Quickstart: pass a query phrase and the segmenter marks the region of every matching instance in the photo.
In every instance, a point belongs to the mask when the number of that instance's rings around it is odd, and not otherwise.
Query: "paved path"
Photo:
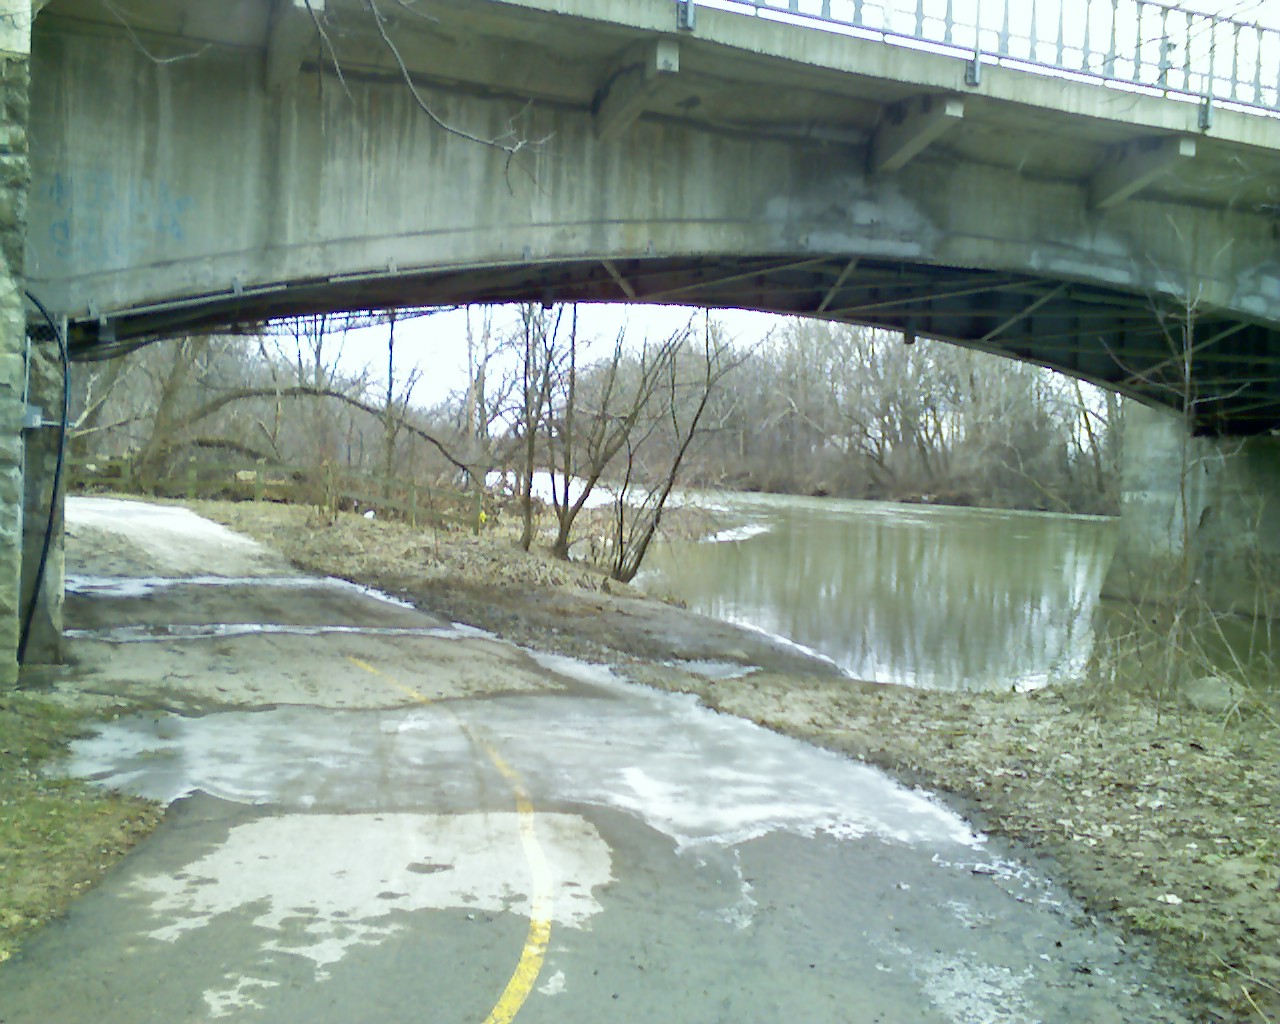
[[[692,699],[637,688],[600,667],[520,651],[356,591],[297,577],[119,576],[78,582],[79,647],[97,652],[194,666],[168,695],[186,715],[164,710],[111,723],[77,746],[68,770],[172,804],[158,833],[0,973],[0,1023],[137,1024],[144,1022],[574,1022],[578,1021],[1135,1022],[1176,1020],[1116,939],[1086,924],[1064,895],[929,796],[903,788],[875,770],[697,706]],[[264,637],[291,639],[289,679],[311,678],[317,699],[210,709],[217,674],[250,675]],[[457,693],[452,680],[474,658],[492,678],[485,692]],[[404,652],[427,637],[437,646]]]

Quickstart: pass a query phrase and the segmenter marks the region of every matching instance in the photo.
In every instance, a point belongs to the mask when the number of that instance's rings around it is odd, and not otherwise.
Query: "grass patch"
[[[25,932],[64,913],[72,898],[97,882],[115,863],[159,822],[161,810],[150,802],[106,792],[79,781],[45,777],[40,766],[65,750],[69,741],[86,732],[87,720],[83,715],[28,694],[0,694],[0,962],[12,958]]]

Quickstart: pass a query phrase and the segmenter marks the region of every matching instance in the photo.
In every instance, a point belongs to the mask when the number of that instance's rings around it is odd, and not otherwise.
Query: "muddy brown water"
[[[655,545],[636,584],[654,594],[676,597],[698,612],[777,635],[817,653],[860,680],[948,690],[1029,689],[1082,677],[1099,638],[1127,629],[1131,611],[1098,597],[1116,542],[1116,521],[1108,518],[768,495],[727,494],[700,498],[737,522],[708,541],[676,541]],[[1250,678],[1275,681],[1271,668],[1280,654],[1280,636],[1236,622],[1220,623]],[[1206,671],[1238,667],[1215,626],[1201,641]]]

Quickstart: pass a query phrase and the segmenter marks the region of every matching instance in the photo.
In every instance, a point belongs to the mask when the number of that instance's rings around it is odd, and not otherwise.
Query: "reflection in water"
[[[733,496],[729,509],[768,529],[728,543],[671,543],[652,551],[641,586],[680,598],[699,611],[773,632],[829,656],[854,677],[874,681],[945,689],[1030,688],[1081,674],[1091,651],[1093,615],[1102,578],[1114,547],[1113,523],[1102,519],[775,496]]]

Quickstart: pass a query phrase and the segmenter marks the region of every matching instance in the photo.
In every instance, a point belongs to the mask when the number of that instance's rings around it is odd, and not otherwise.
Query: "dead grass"
[[[349,512],[330,518],[309,507],[267,503],[207,501],[185,501],[187,508],[274,548],[305,570],[366,582],[376,580],[381,586],[455,578],[473,583],[503,586],[572,586],[594,591],[619,592],[624,588],[593,567],[557,560],[537,550],[528,554],[518,547],[516,525],[504,519],[490,519],[478,535],[468,530],[410,526],[403,522],[386,519],[367,520]]]

